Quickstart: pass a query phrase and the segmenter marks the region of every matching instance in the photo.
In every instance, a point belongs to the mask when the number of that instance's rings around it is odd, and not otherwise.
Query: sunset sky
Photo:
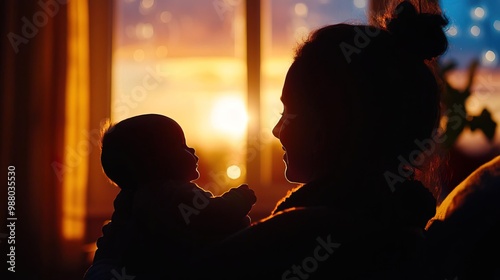
[[[215,180],[223,183],[217,185],[237,185],[245,179],[246,124],[256,118],[246,111],[245,21],[243,15],[243,6],[240,0],[189,1],[185,0],[160,1],[148,0],[126,0],[118,2],[114,52],[112,116],[115,121],[138,114],[152,112],[170,115],[184,127],[188,143],[195,148],[200,156],[201,182],[208,184]],[[344,22],[353,23],[365,23],[369,3],[363,0],[345,1],[316,0],[312,1],[264,1],[263,24],[261,110],[261,143],[266,147],[263,152],[272,163],[270,178],[282,178],[284,167],[281,158],[274,156],[277,150],[281,151],[279,142],[270,133],[282,110],[279,99],[285,75],[292,58],[294,47],[309,31],[327,24]],[[493,118],[500,121],[500,76],[498,68],[500,37],[500,8],[495,1],[483,1],[488,5],[476,6],[467,1],[459,2],[443,1],[443,9],[451,19],[447,31],[450,41],[450,50],[443,56],[443,60],[456,60],[461,68],[450,77],[450,82],[458,88],[463,87],[464,68],[469,64],[472,58],[479,58],[483,64],[475,88],[476,93],[468,101],[469,114],[478,114],[486,106],[493,114]],[[500,128],[493,143],[489,143],[480,131],[465,131],[458,140],[458,146],[468,153],[484,153],[500,147]],[[240,177],[228,179],[230,167],[240,173]],[[215,192],[224,191],[220,189],[213,188]]]

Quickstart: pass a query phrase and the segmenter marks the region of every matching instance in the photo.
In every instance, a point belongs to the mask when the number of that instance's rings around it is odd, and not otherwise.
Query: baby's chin
[[[196,168],[193,173],[192,174],[192,175],[189,180],[190,182],[195,181],[198,179],[199,179],[200,175],[198,170]]]

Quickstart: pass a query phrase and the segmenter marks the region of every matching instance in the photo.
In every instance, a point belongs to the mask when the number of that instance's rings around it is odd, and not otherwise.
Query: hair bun
[[[413,5],[408,1],[404,1],[395,8],[392,16],[386,26],[387,30],[393,35],[398,43],[407,50],[421,60],[427,59],[431,59],[444,53],[448,46],[448,42],[445,34],[443,28],[448,24],[448,20],[439,14],[422,13],[418,13]]]

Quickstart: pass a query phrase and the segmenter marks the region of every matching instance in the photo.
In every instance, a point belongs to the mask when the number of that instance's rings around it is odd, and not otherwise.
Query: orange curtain
[[[57,170],[63,183],[62,198],[62,230],[63,238],[69,240],[83,240],[84,234],[84,228],[86,192],[88,169],[88,156],[91,149],[91,144],[86,138],[84,132],[89,130],[89,75],[88,4],[87,0],[80,0],[68,2],[68,36],[67,40],[68,46],[67,50],[68,58],[66,73],[66,93],[65,116],[66,121],[64,130],[65,134],[64,142],[66,147],[65,154],[62,163]]]
[[[0,220],[15,223],[15,228],[3,226],[0,231],[2,274],[10,267],[15,266],[16,275],[28,279],[74,279],[83,275],[82,261],[84,257],[82,249],[85,190],[87,167],[86,156],[77,154],[85,148],[80,144],[78,136],[88,125],[88,49],[86,1],[47,0],[31,1],[6,0],[0,3],[2,43],[0,47],[0,64],[3,71],[0,84],[1,91],[0,114],[1,121],[0,166],[4,180],[0,194]],[[7,209],[7,173],[9,165],[15,167],[15,210],[11,216]],[[7,263],[6,256],[12,249],[14,245],[15,263]],[[7,244],[7,238],[13,236],[16,244]],[[16,220],[7,221],[7,217],[15,217]]]

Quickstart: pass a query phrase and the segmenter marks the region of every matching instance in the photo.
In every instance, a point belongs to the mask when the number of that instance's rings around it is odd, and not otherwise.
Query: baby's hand
[[[255,194],[253,190],[249,188],[249,186],[245,184],[243,184],[233,190],[237,191],[240,195],[241,195],[247,200],[249,201],[251,205],[255,204],[256,200],[256,198]]]

